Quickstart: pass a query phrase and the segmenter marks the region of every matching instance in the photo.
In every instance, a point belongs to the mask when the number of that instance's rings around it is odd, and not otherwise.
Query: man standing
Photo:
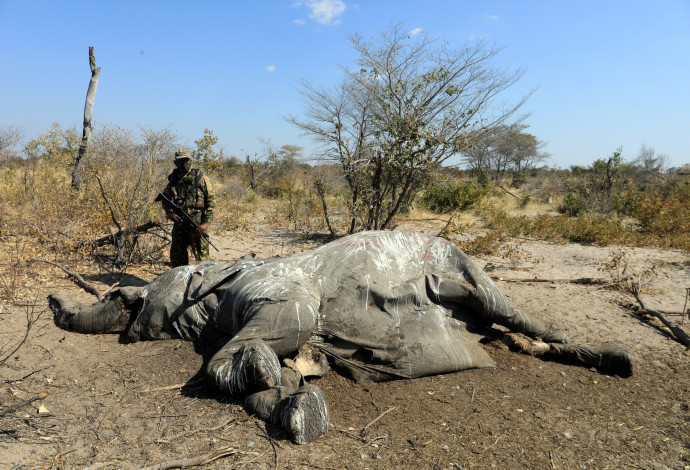
[[[189,264],[188,247],[190,248],[197,261],[210,260],[208,240],[202,236],[206,231],[213,219],[215,198],[210,180],[198,169],[192,169],[191,158],[189,151],[181,149],[176,151],[174,161],[176,168],[168,177],[168,183],[163,191],[164,195],[186,211],[199,226],[195,229],[189,226],[164,202],[163,203],[167,218],[174,222],[170,252],[170,260],[172,267]]]

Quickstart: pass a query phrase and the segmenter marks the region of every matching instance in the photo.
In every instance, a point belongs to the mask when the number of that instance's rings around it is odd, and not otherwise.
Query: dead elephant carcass
[[[279,358],[289,357],[306,344],[319,349],[337,366],[358,381],[381,381],[424,376],[495,365],[479,343],[493,323],[544,342],[531,353],[565,354],[582,361],[626,376],[633,371],[629,355],[621,348],[595,350],[565,347],[566,337],[558,327],[512,308],[502,291],[460,249],[444,239],[405,232],[364,232],[339,239],[312,251],[283,259],[259,259],[246,257],[234,263],[204,263],[171,269],[143,287],[123,287],[113,291],[105,301],[84,307],[59,294],[49,297],[58,327],[82,333],[124,332],[129,340],[180,338],[197,342],[212,353],[206,365],[206,375],[220,390],[244,399],[249,410],[282,427],[296,444],[309,442],[328,431],[328,411],[322,390],[304,382],[305,369],[288,360],[290,367],[280,365]],[[311,362],[320,374],[325,364]]]

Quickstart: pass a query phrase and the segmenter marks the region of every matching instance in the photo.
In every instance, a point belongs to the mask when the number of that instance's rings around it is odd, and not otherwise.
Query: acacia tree
[[[494,68],[489,63],[501,50],[482,41],[473,42],[457,50],[426,35],[409,35],[401,25],[394,25],[377,40],[354,35],[349,40],[359,55],[355,68],[345,68],[345,80],[333,89],[318,88],[304,81],[301,91],[307,105],[304,119],[290,117],[289,121],[323,144],[323,157],[336,161],[341,165],[351,193],[352,221],[349,232],[355,231],[358,217],[363,229],[386,229],[392,226],[393,219],[431,179],[434,170],[450,157],[468,147],[470,129],[489,129],[501,124],[516,113],[526,99],[508,107],[493,107],[496,97],[520,79],[523,73],[519,70],[511,72]]]
[[[541,152],[543,145],[534,135],[524,132],[528,126],[519,123],[510,125],[501,125],[489,130],[482,130],[471,133],[471,145],[462,150],[464,164],[471,170],[477,173],[484,169],[490,171],[493,181],[500,181],[509,171],[518,177],[534,167],[548,157],[547,153]]]

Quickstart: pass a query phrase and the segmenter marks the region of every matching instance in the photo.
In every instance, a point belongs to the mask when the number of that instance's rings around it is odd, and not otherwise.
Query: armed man
[[[176,168],[168,177],[168,183],[162,193],[165,198],[159,198],[163,203],[167,219],[174,222],[170,252],[170,260],[172,267],[189,264],[188,247],[192,252],[196,260],[201,261],[210,260],[208,236],[206,232],[213,219],[215,200],[213,189],[209,178],[198,169],[192,169],[191,153],[184,149],[180,149],[175,152],[174,164]],[[180,208],[190,217],[179,216]],[[173,204],[178,205],[176,209]]]

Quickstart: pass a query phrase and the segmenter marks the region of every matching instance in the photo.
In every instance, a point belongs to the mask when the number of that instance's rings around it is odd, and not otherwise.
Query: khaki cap
[[[178,159],[188,158],[191,159],[191,155],[189,151],[185,149],[178,149],[175,153],[175,157],[176,161]]]

